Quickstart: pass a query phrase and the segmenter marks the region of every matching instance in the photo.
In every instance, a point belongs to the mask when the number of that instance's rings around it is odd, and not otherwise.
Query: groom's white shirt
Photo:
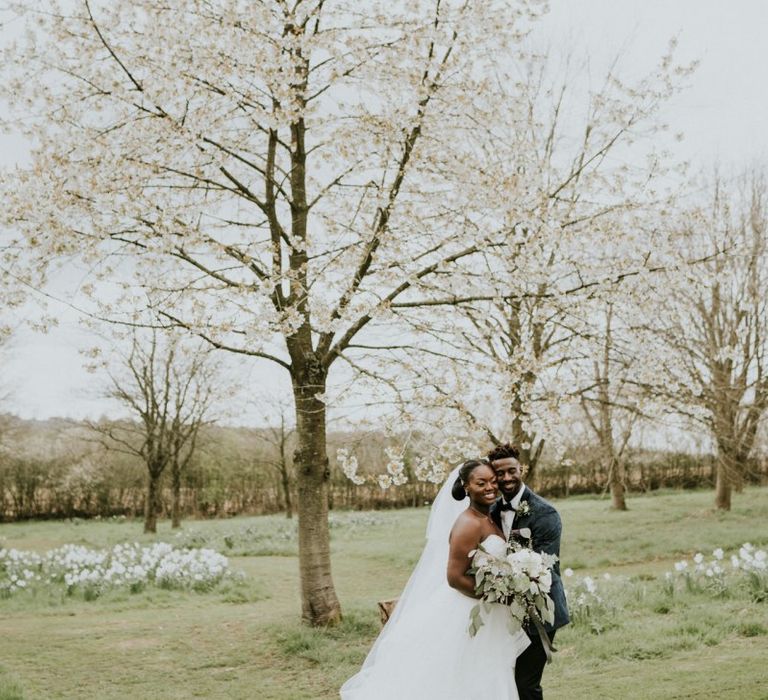
[[[509,533],[513,526],[515,515],[516,515],[515,510],[503,510],[501,514],[502,527],[505,538],[509,539]],[[521,486],[517,493],[509,502],[514,509],[518,507],[526,488],[525,484],[521,484]]]

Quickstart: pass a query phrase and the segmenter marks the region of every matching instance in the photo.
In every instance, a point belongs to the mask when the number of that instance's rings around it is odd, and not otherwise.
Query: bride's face
[[[466,489],[470,499],[472,502],[486,506],[490,506],[495,500],[498,494],[497,483],[496,477],[494,471],[488,466],[483,465],[475,468],[470,474],[466,485]]]

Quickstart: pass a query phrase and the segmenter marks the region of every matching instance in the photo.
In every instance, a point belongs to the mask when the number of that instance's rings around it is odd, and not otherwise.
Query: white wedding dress
[[[494,604],[483,618],[485,623],[474,638],[469,635],[470,611],[477,601],[449,587],[446,577],[449,532],[455,518],[469,502],[446,502],[445,485],[433,506],[427,533],[427,545],[392,615],[379,636],[359,672],[344,684],[340,692],[342,700],[514,700],[518,698],[514,677],[515,658],[530,644],[527,635],[521,631],[512,635],[508,628],[508,613],[502,605]],[[504,553],[507,543],[496,534],[483,539],[483,547],[491,553]],[[447,482],[448,498],[455,471]]]

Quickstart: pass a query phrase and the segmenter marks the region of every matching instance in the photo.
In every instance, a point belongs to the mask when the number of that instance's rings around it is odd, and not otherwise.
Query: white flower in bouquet
[[[497,552],[488,551],[482,545],[472,554],[473,562],[469,573],[475,577],[475,589],[481,600],[470,612],[470,633],[473,637],[483,625],[482,613],[493,603],[506,605],[510,616],[510,631],[514,633],[529,621],[538,625],[542,622],[554,622],[554,603],[548,594],[552,583],[551,568],[557,560],[556,556],[535,552],[528,548],[516,546],[511,551]]]

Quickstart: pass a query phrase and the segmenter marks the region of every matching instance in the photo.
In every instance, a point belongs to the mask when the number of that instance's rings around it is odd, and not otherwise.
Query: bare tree
[[[256,430],[255,434],[258,440],[265,444],[269,451],[269,457],[264,460],[267,465],[276,472],[280,482],[285,510],[286,518],[291,519],[294,513],[292,490],[294,486],[292,451],[292,445],[295,438],[295,431],[290,418],[291,407],[284,397],[277,396],[262,399],[269,402],[269,411],[265,411],[264,417],[268,423],[267,427]]]
[[[177,337],[162,335],[153,330],[145,339],[137,331],[132,335],[129,353],[121,357],[116,367],[104,366],[112,385],[108,395],[119,402],[131,414],[131,419],[117,422],[105,421],[90,426],[101,435],[101,442],[106,448],[121,451],[138,457],[146,464],[147,474],[144,532],[157,532],[157,516],[159,511],[161,477],[170,464],[172,480],[172,527],[179,527],[181,519],[180,496],[181,476],[194,454],[200,428],[208,423],[216,385],[215,367],[211,361],[210,348],[185,344]]]
[[[658,307],[662,313],[650,325],[658,329],[654,337],[663,339],[666,349],[662,383],[652,385],[653,391],[674,401],[679,410],[706,428],[712,437],[717,457],[715,504],[718,509],[730,510],[733,489],[740,487],[761,420],[768,409],[768,192],[765,174],[758,172],[746,172],[730,184],[720,176],[715,177],[708,203],[685,212],[683,227],[689,248],[717,254],[705,265],[691,271],[685,284],[676,283],[677,295],[663,298]]]

